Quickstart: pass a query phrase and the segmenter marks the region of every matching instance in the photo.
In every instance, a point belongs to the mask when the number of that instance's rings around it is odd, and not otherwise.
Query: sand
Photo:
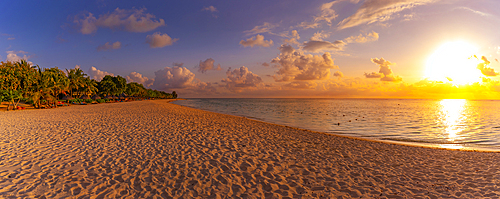
[[[256,121],[243,118],[193,109],[171,104],[166,100],[153,100],[121,103],[73,106],[55,109],[0,112],[0,198],[21,198],[25,197],[50,198],[268,198],[485,198],[498,198],[500,194],[500,154],[432,149],[374,142],[329,135]]]

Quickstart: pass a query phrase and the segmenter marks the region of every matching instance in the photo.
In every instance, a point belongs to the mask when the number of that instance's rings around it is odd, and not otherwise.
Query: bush
[[[93,100],[91,99],[85,99],[85,101],[84,99],[85,103],[92,103]]]
[[[107,101],[104,99],[97,99],[96,101],[99,103],[105,103]]]

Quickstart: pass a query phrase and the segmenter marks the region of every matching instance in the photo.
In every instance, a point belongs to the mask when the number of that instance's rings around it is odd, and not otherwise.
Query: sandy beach
[[[168,99],[119,103],[64,107],[55,109],[0,112],[0,198],[22,198],[26,197],[47,198],[236,198],[463,198],[500,198],[500,153],[492,153],[443,150],[390,144],[334,136],[251,120],[244,118],[198,110],[168,103]]]

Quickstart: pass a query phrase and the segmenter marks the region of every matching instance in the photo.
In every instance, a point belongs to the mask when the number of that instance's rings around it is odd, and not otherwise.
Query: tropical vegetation
[[[97,95],[103,98],[110,96],[116,96],[123,95],[140,98],[177,98],[177,92],[168,93],[146,88],[141,84],[134,82],[127,83],[126,79],[120,76],[115,76],[107,75],[100,81],[93,80],[79,68],[67,69],[64,71],[57,67],[47,68],[42,68],[37,65],[33,65],[24,60],[16,62],[0,62],[0,102],[9,102],[8,111],[10,107],[16,108],[21,101],[32,104],[36,108],[41,108],[43,103],[54,103],[66,96],[78,99],[84,96],[92,96]],[[104,100],[95,100],[98,102],[103,102]]]

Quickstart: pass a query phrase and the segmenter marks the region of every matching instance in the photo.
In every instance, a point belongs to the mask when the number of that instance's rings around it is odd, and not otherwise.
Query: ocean
[[[500,151],[500,101],[478,101],[458,99],[432,100],[398,99],[262,99],[245,99],[223,98],[221,99],[196,99],[180,100],[173,102],[175,104],[215,112],[245,117],[266,122],[333,134],[414,145],[424,145],[436,147],[455,149]]]

